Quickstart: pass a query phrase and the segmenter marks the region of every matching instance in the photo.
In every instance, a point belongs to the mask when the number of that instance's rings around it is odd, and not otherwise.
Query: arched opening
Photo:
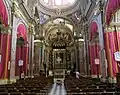
[[[100,57],[100,53],[99,55],[100,50],[99,37],[98,25],[96,21],[92,21],[90,24],[90,40],[89,45],[90,59],[91,72],[92,76],[98,77],[99,79],[100,73],[100,62],[99,64]]]
[[[26,26],[22,23],[23,24],[19,24],[17,28],[17,39],[16,54],[16,71],[15,69],[16,73],[16,76],[19,76],[21,79],[21,75],[22,73],[26,74],[27,72],[27,68],[28,54],[28,48],[27,43],[28,45],[27,40],[27,30]]]
[[[0,9],[1,7],[0,16],[0,79],[7,78],[8,76],[8,71],[9,73],[8,69],[8,65],[10,61],[10,53],[11,49],[10,51],[11,43],[11,37],[9,33],[7,32],[8,30],[8,11],[6,6],[4,0],[0,0]]]
[[[58,79],[62,80],[63,82],[66,74],[67,69],[68,70],[72,70],[71,69],[73,65],[73,63],[71,61],[71,47],[75,46],[72,44],[74,44],[73,29],[74,27],[71,22],[63,18],[59,18],[59,17],[55,19],[53,19],[50,21],[49,21],[45,24],[44,25],[44,36],[45,48],[46,48],[48,52],[45,52],[45,55],[47,55],[47,57],[45,56],[44,55],[45,59],[48,58],[47,61],[44,62],[44,66],[45,72],[48,71],[53,72],[54,81],[56,81]]]

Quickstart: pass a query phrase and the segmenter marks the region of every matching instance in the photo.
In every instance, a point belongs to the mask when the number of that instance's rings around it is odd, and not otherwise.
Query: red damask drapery
[[[6,26],[8,26],[8,16],[7,9],[4,3],[4,0],[0,0],[0,19],[2,23]]]
[[[0,78],[7,78],[8,76],[8,63],[10,60],[10,52],[11,48],[10,50],[11,46],[11,35],[9,34],[0,34],[0,40],[2,35],[2,40],[0,41],[1,51],[2,59],[0,65]]]
[[[99,54],[100,47],[99,43],[95,43],[93,44],[89,44],[89,48],[90,60],[91,74],[93,75],[97,75],[97,70],[96,66],[95,61],[96,58],[100,59]],[[100,64],[98,67],[100,68]]]
[[[108,0],[108,2],[106,8],[106,24],[109,25],[112,19],[113,14],[119,9],[120,9],[120,0]]]
[[[100,46],[98,42],[96,42],[94,37],[96,36],[96,33],[98,33],[98,26],[96,22],[94,21],[92,21],[90,25],[90,41],[91,41],[89,45],[89,49],[90,59],[91,73],[93,75],[97,75],[97,70],[95,62],[95,59],[98,58],[99,60],[99,54]],[[100,64],[99,67],[100,69]],[[93,42],[92,43],[92,41],[93,41]]]
[[[96,22],[94,20],[90,25],[90,40],[92,40],[98,29],[98,26]]]
[[[117,62],[115,61],[114,54],[115,52],[120,51],[120,40],[119,42],[120,36],[120,32],[118,31],[106,31],[104,34],[104,39],[106,54],[107,59],[108,63],[108,68],[109,76],[114,77],[116,76],[116,73],[120,72],[120,67],[119,67]],[[108,26],[111,22],[113,16],[116,12],[117,11],[120,9],[120,0],[108,0],[106,7],[106,23]]]
[[[23,24],[19,24],[17,30],[17,38],[18,38],[22,37],[24,40],[25,44],[21,47],[22,46],[17,46],[16,51],[16,76],[19,76],[20,72],[20,68],[18,64],[19,60],[23,60],[23,65],[21,69],[22,69],[22,72],[23,70],[26,74],[27,70],[28,57],[28,53],[27,40],[27,29],[25,25]]]
[[[27,30],[25,25],[23,24],[19,24],[18,28],[17,29],[17,38],[22,37],[25,39],[23,40],[27,40],[26,36],[27,38]]]
[[[10,60],[10,53],[11,41],[10,43],[11,39],[11,35],[10,34],[6,34],[0,33],[0,52],[1,56],[0,69],[0,79],[3,78],[4,78],[4,79],[8,77],[8,64]],[[8,23],[8,11],[5,3],[4,0],[0,0],[0,20],[1,24],[3,24],[7,29]],[[1,32],[3,32],[3,30],[0,31]]]
[[[106,55],[108,63],[108,68],[109,76],[114,77],[116,76],[116,73],[120,72],[120,67],[118,65],[117,61],[115,61],[114,53],[118,51],[120,51],[120,39],[119,41],[120,37],[120,32],[116,32],[110,31],[112,32],[105,32],[104,35],[104,41],[105,45]]]

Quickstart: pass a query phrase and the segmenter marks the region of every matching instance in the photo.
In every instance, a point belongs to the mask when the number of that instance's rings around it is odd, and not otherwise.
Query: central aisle
[[[54,83],[49,93],[47,94],[50,95],[67,95],[64,85],[65,84],[59,85],[55,83]]]

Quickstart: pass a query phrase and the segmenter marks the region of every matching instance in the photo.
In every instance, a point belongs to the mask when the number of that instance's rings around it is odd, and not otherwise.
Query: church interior
[[[120,0],[0,0],[0,95],[120,95]]]

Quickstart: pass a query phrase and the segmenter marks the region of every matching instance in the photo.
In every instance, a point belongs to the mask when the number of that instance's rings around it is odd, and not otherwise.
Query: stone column
[[[33,66],[34,62],[34,34],[32,34],[31,37],[31,76],[33,76],[33,68],[34,64]]]
[[[89,42],[88,29],[87,25],[85,25],[85,40],[84,45],[85,49],[84,47],[85,51],[84,49],[85,53],[85,59],[84,57],[85,63],[85,72],[88,76],[90,74],[89,67],[90,63],[89,65]]]
[[[43,59],[42,60],[43,53],[43,48],[42,43],[41,41],[40,50],[40,70],[43,70],[43,63],[42,65]]]
[[[39,51],[40,53],[39,47],[39,43],[34,43],[35,45],[34,49],[35,49],[34,56],[34,60],[35,68],[34,69],[35,73],[34,71],[35,74],[39,73],[40,69],[39,71],[40,67],[39,57],[40,57]]]
[[[34,39],[33,28],[30,28],[29,41],[29,72],[28,76],[31,77],[33,76],[33,69],[34,55]]]
[[[10,77],[9,77],[11,81],[15,81],[15,67],[16,53],[16,48],[17,34],[17,27],[16,29],[17,21],[18,19],[16,17],[14,13],[15,13],[14,6],[14,2],[12,3],[11,16],[11,28],[12,26],[11,33],[11,56],[10,69]]]
[[[79,42],[77,38],[76,47],[76,70],[80,72],[80,60],[79,57],[80,59],[79,54]]]
[[[28,75],[30,78],[30,70],[31,58],[31,32],[30,34],[31,30],[29,26],[29,30],[28,39],[29,43],[28,41],[29,45],[29,54],[28,67]]]
[[[37,72],[40,72],[40,61],[41,63],[40,58],[41,60],[40,56],[40,52],[41,50],[39,46],[38,52],[39,50],[38,54],[39,54],[38,64],[38,68],[37,66],[38,70]]]
[[[74,61],[75,60],[74,51],[72,51],[71,54],[71,69],[73,69]]]
[[[46,77],[47,75],[48,68],[47,59],[47,52],[45,48],[44,53],[44,63],[46,66]]]
[[[101,74],[104,78],[106,75],[105,76],[106,68],[105,64],[106,65],[105,63],[107,62],[105,62],[106,60],[105,52],[104,43],[104,14],[103,9],[104,11],[103,7],[104,9],[103,2],[100,0],[99,3],[99,10],[101,15],[98,16],[100,16],[101,22],[100,21],[101,25],[100,27],[99,25],[99,32],[100,30],[99,35],[99,40],[101,49],[100,50],[100,54],[101,68]]]

